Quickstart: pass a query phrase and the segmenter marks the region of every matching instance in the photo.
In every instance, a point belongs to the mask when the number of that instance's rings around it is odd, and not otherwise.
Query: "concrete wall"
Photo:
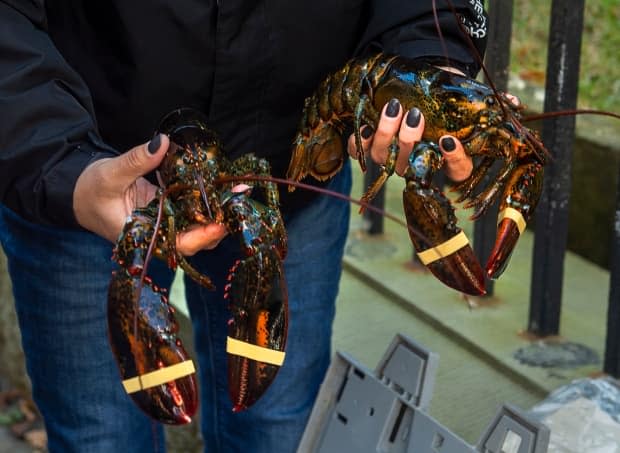
[[[597,264],[608,269],[612,239],[616,194],[618,183],[618,170],[620,166],[620,154],[617,149],[602,145],[586,137],[578,136],[575,143],[572,173],[572,185],[569,214],[569,230],[568,245],[569,249]]]

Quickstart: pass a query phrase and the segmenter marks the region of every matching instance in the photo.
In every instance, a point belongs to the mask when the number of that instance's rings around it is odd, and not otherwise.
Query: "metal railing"
[[[543,191],[535,216],[533,263],[532,269],[528,331],[539,337],[559,335],[564,266],[568,237],[569,198],[571,186],[571,171],[575,126],[575,116],[565,116],[545,120],[542,129],[542,139],[553,158],[546,166]],[[544,112],[576,109],[577,102],[581,36],[584,14],[584,0],[565,1],[553,0],[551,7]],[[486,56],[487,69],[498,90],[506,90],[508,83],[513,0],[494,0],[489,7],[489,41]],[[620,184],[617,199],[610,271],[609,305],[607,319],[607,330],[603,371],[615,377],[620,377]],[[489,213],[474,224],[474,250],[480,262],[486,262],[495,239],[497,210],[497,202]],[[382,218],[369,212],[370,234],[378,234],[383,231]],[[486,281],[487,296],[491,296],[494,290],[492,281]],[[376,175],[368,174],[364,183],[368,185]],[[376,203],[383,208],[382,194]],[[487,181],[494,176],[486,175]]]
[[[617,194],[615,212],[610,267],[610,285],[608,302],[607,325],[606,343],[603,370],[607,373],[617,378],[620,378],[620,184],[616,193]]]
[[[559,334],[564,260],[568,234],[568,215],[573,147],[575,135],[575,116],[566,116],[544,121],[542,139],[553,158],[545,168],[545,178],[543,191],[536,214],[533,267],[528,331],[543,336]],[[581,34],[574,32],[583,28],[584,0],[570,2],[554,0],[552,4],[547,66],[544,112],[576,109],[577,100]]]

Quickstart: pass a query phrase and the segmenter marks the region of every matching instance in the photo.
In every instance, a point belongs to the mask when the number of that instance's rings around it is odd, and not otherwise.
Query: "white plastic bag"
[[[610,379],[602,378],[577,380],[552,392],[548,397],[531,410],[531,415],[547,425],[551,431],[548,453],[620,453],[620,389],[617,382]]]

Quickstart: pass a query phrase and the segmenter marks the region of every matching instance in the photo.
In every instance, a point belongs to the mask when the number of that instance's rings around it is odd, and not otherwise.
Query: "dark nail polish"
[[[149,143],[147,148],[150,154],[154,154],[159,148],[161,144],[161,134],[157,134]]]
[[[365,139],[367,139],[371,137],[372,136],[374,132],[372,128],[369,126],[364,127],[361,132],[361,137]]]
[[[441,147],[442,147],[444,151],[446,151],[450,152],[455,150],[456,148],[456,144],[453,138],[449,137],[446,137],[441,140]]]
[[[400,104],[398,100],[394,98],[390,100],[385,111],[386,116],[390,117],[392,118],[397,116],[399,112]]]
[[[421,118],[421,113],[419,109],[415,107],[411,109],[410,109],[407,115],[406,119],[406,123],[409,127],[413,128],[418,126],[420,122]]]

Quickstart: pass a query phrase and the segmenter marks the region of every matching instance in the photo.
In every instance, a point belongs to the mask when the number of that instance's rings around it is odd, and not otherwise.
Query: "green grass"
[[[585,4],[584,24],[582,43],[578,105],[582,108],[593,108],[620,113],[620,44],[620,2],[616,0],[587,0]],[[513,22],[513,33],[511,45],[511,70],[529,82],[543,86],[545,77],[549,20],[551,0],[514,1]]]

